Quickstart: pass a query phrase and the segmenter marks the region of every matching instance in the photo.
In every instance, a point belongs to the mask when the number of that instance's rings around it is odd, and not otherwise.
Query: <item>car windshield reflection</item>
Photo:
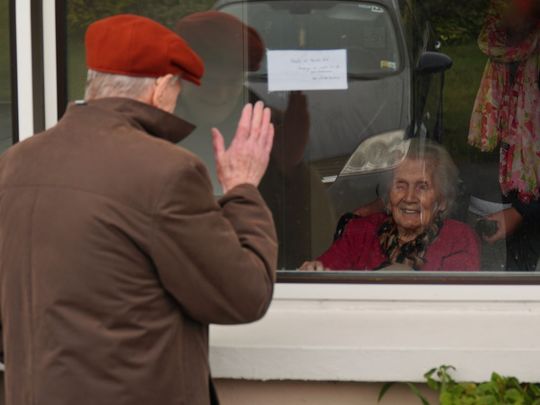
[[[260,34],[269,50],[280,49],[303,49],[308,50],[347,49],[347,70],[350,78],[374,78],[393,74],[401,69],[401,59],[396,30],[389,12],[382,6],[367,3],[324,1],[274,1],[270,2],[257,1],[246,3],[231,3],[217,8],[245,21]],[[253,74],[252,78],[263,77],[267,74],[267,63],[262,63],[260,70]]]

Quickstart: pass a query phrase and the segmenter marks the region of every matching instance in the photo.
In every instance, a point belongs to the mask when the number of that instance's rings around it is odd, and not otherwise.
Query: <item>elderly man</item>
[[[231,148],[225,149],[220,131],[212,130],[218,175],[225,194],[216,203],[206,169],[194,155],[174,144],[188,134],[192,126],[171,114],[185,81],[199,84],[204,69],[201,60],[178,35],[151,20],[133,15],[120,15],[98,21],[89,27],[85,38],[89,71],[85,101],[72,104],[60,122],[53,128],[13,147],[0,158],[0,231],[2,235],[0,295],[7,405],[183,404],[192,405],[215,403],[208,365],[208,323],[247,323],[263,316],[272,297],[277,244],[271,216],[256,187],[265,171],[273,136],[269,110],[260,103],[245,106]]]

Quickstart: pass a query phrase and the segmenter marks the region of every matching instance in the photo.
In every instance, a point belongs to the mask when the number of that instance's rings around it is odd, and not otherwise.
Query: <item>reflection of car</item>
[[[438,74],[450,66],[451,60],[444,55],[432,52],[437,44],[422,8],[412,7],[413,2],[409,0],[348,1],[344,0],[219,0],[214,8],[238,17],[260,33],[268,50],[319,50],[346,49],[348,88],[344,90],[315,90],[305,91],[308,101],[310,120],[309,141],[305,151],[305,160],[318,170],[322,180],[327,183],[333,182],[353,152],[363,140],[379,134],[395,130],[405,130],[408,135],[424,134],[437,139],[441,132],[440,99],[441,85],[433,79],[442,80]],[[261,98],[277,109],[285,109],[288,94],[282,91],[268,92],[268,77],[273,73],[267,70],[267,63],[262,63],[259,71],[250,74],[247,86]]]

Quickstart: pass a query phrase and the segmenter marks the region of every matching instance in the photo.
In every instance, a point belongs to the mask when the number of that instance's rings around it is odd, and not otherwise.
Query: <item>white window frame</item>
[[[56,44],[56,12],[54,0],[45,0],[42,7],[43,19],[43,52],[44,58],[43,62],[44,76],[44,93],[46,102],[44,107],[45,111],[45,126],[47,129],[54,125],[57,121],[58,115],[57,101],[58,97],[57,92],[57,79]]]
[[[17,0],[15,3],[16,38],[10,38],[10,42],[16,40],[16,53],[18,106],[18,139],[21,141],[28,138],[34,134],[33,83],[32,54],[31,15],[31,0]]]

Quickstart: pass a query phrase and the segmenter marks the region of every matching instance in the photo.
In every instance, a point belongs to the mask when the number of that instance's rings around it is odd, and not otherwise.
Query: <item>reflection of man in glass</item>
[[[176,30],[203,59],[205,66],[205,74],[199,87],[186,82],[176,113],[197,127],[189,138],[182,142],[182,146],[186,147],[201,156],[209,166],[213,167],[211,139],[209,135],[211,127],[219,127],[225,135],[230,134],[229,129],[234,129],[234,121],[239,118],[242,107],[249,97],[244,85],[244,70],[257,70],[263,56],[264,46],[258,34],[234,17],[220,12],[210,11],[188,15],[178,22]],[[221,194],[219,185],[214,175],[213,179],[215,194]],[[231,140],[226,138],[227,144]]]
[[[259,97],[245,85],[245,73],[258,71],[264,56],[265,46],[259,33],[232,15],[216,11],[207,11],[189,15],[179,20],[175,29],[202,58],[205,64],[205,76],[200,87],[187,85],[176,113],[196,126],[195,132],[181,144],[201,156],[210,168],[214,164],[212,158],[211,140],[208,135],[210,127],[217,126],[225,133],[230,133],[229,128],[234,126],[243,104],[247,101],[255,102]],[[302,161],[309,133],[309,120],[306,98],[302,93],[292,91],[289,95],[286,111],[272,110],[272,118],[276,131],[269,169],[261,185],[261,192],[273,212],[280,243],[280,267],[296,268],[305,257],[310,255],[312,235],[318,232],[311,227],[310,196],[318,186]],[[318,221],[324,223],[324,215],[320,215]],[[215,192],[220,193],[214,178]]]
[[[499,179],[504,202],[511,206],[488,215],[486,219],[495,221],[497,231],[491,235],[483,235],[486,242],[493,243],[507,238],[506,270],[535,270],[540,251],[540,235],[538,223],[540,223],[540,100],[539,76],[540,40],[540,16],[537,1],[529,0],[493,0],[478,41],[481,49],[489,58],[479,89],[471,118],[469,143],[484,151],[490,151],[500,146]]]

